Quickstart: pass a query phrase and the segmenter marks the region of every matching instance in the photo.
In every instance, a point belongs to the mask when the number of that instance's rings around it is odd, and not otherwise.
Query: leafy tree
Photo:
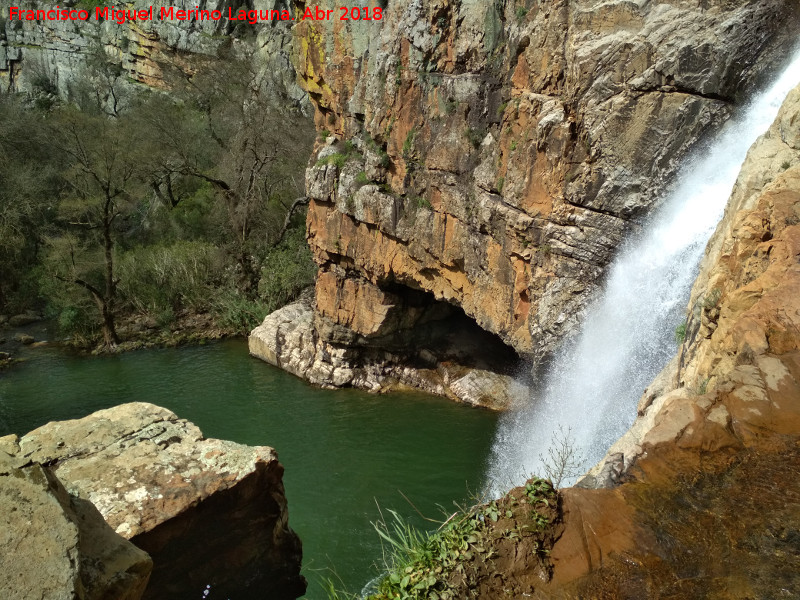
[[[0,95],[0,309],[20,310],[31,307],[32,302],[37,296],[32,272],[36,264],[43,232],[53,213],[53,198],[57,192],[58,184],[53,154],[47,145],[39,116],[25,109],[13,98]]]

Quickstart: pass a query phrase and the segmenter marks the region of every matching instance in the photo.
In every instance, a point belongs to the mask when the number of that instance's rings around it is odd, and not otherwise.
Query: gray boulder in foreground
[[[69,493],[94,505],[114,531],[151,555],[155,566],[143,598],[200,598],[209,584],[215,597],[282,599],[297,598],[305,592],[305,581],[300,574],[301,543],[290,527],[282,479],[283,469],[274,450],[266,446],[252,447],[222,440],[205,439],[198,427],[161,407],[146,403],[131,403],[96,412],[82,419],[48,423],[19,439],[16,460],[49,465]]]
[[[48,468],[36,463],[23,465],[5,451],[16,445],[13,437],[0,438],[0,554],[0,596],[6,600],[28,600],[32,598],[47,600],[137,600],[142,597],[152,569],[152,561],[147,553],[114,532],[91,502],[70,495]]]

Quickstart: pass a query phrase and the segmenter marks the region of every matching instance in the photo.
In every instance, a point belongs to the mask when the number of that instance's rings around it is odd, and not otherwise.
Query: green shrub
[[[402,156],[407,159],[412,156],[416,135],[416,131],[413,127],[408,133],[403,145],[402,150]]]
[[[551,515],[558,502],[558,496],[549,481],[533,478],[521,490],[499,499],[453,514],[433,532],[422,532],[410,524],[397,513],[390,510],[392,519],[388,524],[385,519],[373,524],[383,545],[386,573],[377,583],[377,591],[367,596],[365,600],[451,600],[468,597],[464,592],[476,584],[474,567],[476,563],[490,563],[497,557],[496,548],[500,539],[527,539],[539,560],[549,555],[549,545],[545,543]]]
[[[348,162],[349,156],[343,153],[338,153],[338,152],[329,155],[317,161],[316,165],[319,166],[333,164],[340,169]]]
[[[417,197],[415,201],[418,208],[423,208],[432,209],[432,205],[428,199],[423,197]]]
[[[722,289],[716,288],[710,292],[706,295],[703,301],[703,308],[707,310],[712,310],[718,306],[722,295]]]
[[[120,255],[117,266],[117,275],[120,281],[118,288],[122,299],[138,311],[151,316],[163,324],[170,322],[175,311],[182,308],[200,310],[208,308],[214,288],[221,284],[224,276],[224,264],[225,258],[220,250],[210,244],[199,242],[180,241],[169,245],[159,245],[136,248]]]
[[[233,289],[225,289],[220,291],[214,302],[213,309],[219,324],[226,329],[242,334],[246,334],[263,321],[264,317],[272,311],[268,304],[259,299],[252,299]]]
[[[310,249],[305,241],[303,229],[297,228],[288,234],[283,243],[279,246],[270,250],[264,261],[258,286],[259,299],[266,309],[260,318],[297,298],[301,291],[313,283],[316,271],[316,265],[313,261]]]
[[[470,127],[466,127],[464,131],[465,136],[474,149],[478,149],[480,146],[484,136],[481,135],[480,132]]]
[[[677,344],[681,345],[685,341],[686,335],[686,329],[687,327],[685,322],[676,327],[674,334],[675,340]]]

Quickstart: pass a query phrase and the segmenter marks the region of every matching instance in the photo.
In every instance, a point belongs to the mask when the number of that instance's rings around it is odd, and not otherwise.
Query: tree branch
[[[290,223],[295,211],[301,206],[308,205],[310,199],[306,196],[302,196],[294,200],[286,215],[283,225],[277,237],[270,246],[274,247],[281,243],[290,225]]]

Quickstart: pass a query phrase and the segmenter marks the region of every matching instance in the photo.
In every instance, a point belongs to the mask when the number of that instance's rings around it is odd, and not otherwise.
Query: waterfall
[[[640,234],[625,244],[609,268],[604,289],[589,305],[580,333],[558,350],[540,383],[532,390],[528,403],[502,416],[488,462],[487,489],[495,495],[535,474],[543,477],[546,457],[554,439],[569,435],[569,440],[583,457],[584,471],[603,457],[608,447],[632,425],[641,393],[676,352],[675,330],[684,320],[684,310],[706,245],[722,215],[749,147],[771,126],[784,99],[800,79],[800,55],[793,60],[770,89],[754,98],[741,114],[728,123],[705,152],[693,155],[679,171],[675,188],[645,224]],[[574,483],[574,477],[561,485]]]

